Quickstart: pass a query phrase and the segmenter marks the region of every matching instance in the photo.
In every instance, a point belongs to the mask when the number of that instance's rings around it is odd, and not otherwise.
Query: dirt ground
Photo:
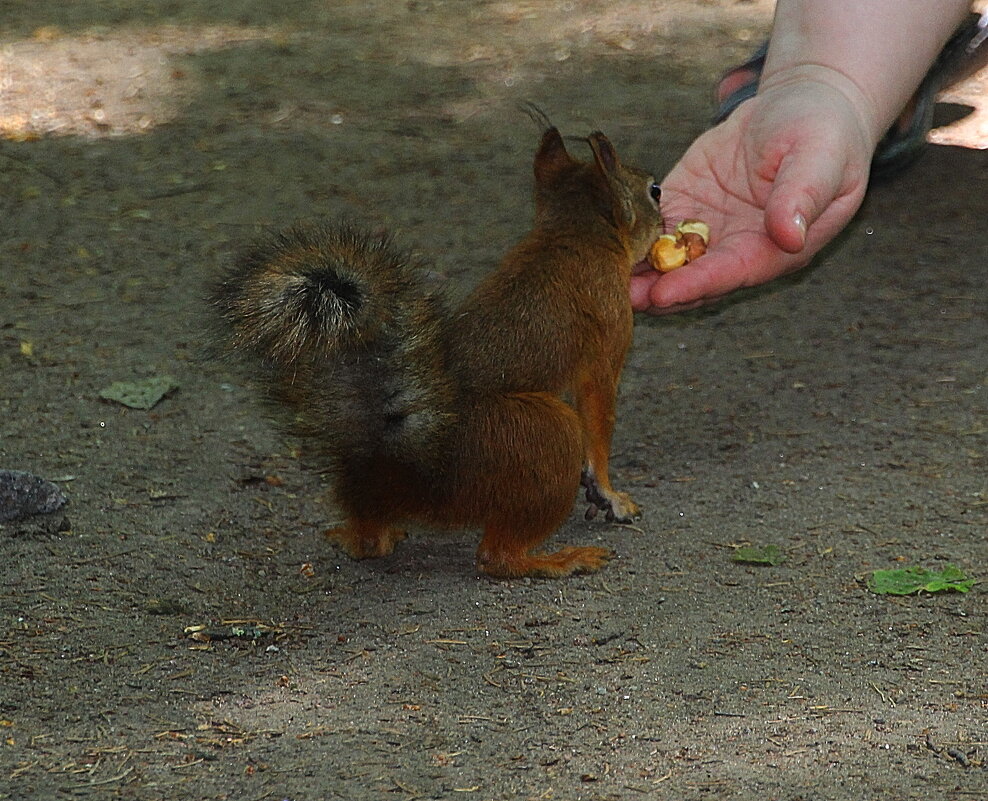
[[[472,284],[528,225],[534,128],[518,105],[537,101],[567,134],[604,129],[627,159],[664,173],[706,124],[716,75],[751,51],[771,21],[768,1],[346,2],[7,0],[0,29],[0,466],[54,479],[70,499],[59,514],[0,525],[0,798],[245,799],[982,799],[988,797],[988,584],[961,593],[893,597],[871,594],[863,581],[876,568],[954,564],[973,577],[988,578],[985,254],[988,249],[988,153],[936,145],[904,176],[873,189],[855,224],[805,272],[699,313],[640,321],[622,390],[613,464],[615,480],[647,510],[635,527],[584,521],[582,503],[553,541],[610,546],[619,556],[600,573],[559,581],[492,581],[475,574],[476,532],[413,535],[391,558],[353,563],[322,538],[336,514],[320,501],[320,480],[266,419],[241,371],[202,359],[205,286],[238,245],[262,227],[342,214],[396,232],[400,242],[429,256],[457,294]],[[148,412],[100,399],[110,383],[170,375],[180,386]],[[788,559],[774,568],[731,561],[742,543],[778,545]]]

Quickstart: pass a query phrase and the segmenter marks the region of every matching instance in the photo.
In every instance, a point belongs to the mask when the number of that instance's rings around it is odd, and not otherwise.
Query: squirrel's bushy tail
[[[210,300],[225,324],[222,340],[223,350],[251,358],[260,366],[262,386],[270,399],[291,408],[290,428],[302,436],[314,436],[330,457],[371,458],[385,455],[424,463],[441,456],[443,438],[453,422],[455,384],[448,371],[443,320],[447,310],[443,298],[427,286],[422,270],[409,254],[396,248],[388,237],[364,233],[345,223],[332,226],[297,226],[266,237],[245,251],[215,286]]]

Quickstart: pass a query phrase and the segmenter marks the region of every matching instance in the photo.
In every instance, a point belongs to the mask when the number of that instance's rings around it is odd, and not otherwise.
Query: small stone
[[[19,520],[36,515],[53,513],[63,506],[67,499],[58,486],[47,480],[27,472],[12,470],[0,470],[0,523]]]

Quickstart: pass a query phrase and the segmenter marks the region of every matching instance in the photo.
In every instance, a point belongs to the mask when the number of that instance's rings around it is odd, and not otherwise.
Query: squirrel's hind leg
[[[503,398],[483,410],[486,426],[477,424],[477,429],[503,432],[500,439],[482,438],[486,453],[479,463],[487,465],[486,474],[499,476],[496,486],[475,487],[476,494],[489,496],[490,504],[483,520],[484,534],[476,554],[480,571],[495,577],[560,577],[599,570],[611,557],[613,552],[601,547],[573,546],[549,553],[535,551],[569,518],[579,485],[579,478],[584,456],[583,432],[575,411],[556,396],[540,393],[517,393]]]
[[[351,518],[344,525],[325,531],[326,537],[340,547],[355,559],[377,558],[389,555],[393,552],[395,545],[407,536],[405,531],[374,521]]]

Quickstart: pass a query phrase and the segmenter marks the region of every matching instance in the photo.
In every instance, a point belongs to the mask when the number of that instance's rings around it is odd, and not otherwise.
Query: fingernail
[[[794,215],[793,222],[800,233],[801,243],[805,243],[808,225],[804,215],[800,212],[798,212]]]

